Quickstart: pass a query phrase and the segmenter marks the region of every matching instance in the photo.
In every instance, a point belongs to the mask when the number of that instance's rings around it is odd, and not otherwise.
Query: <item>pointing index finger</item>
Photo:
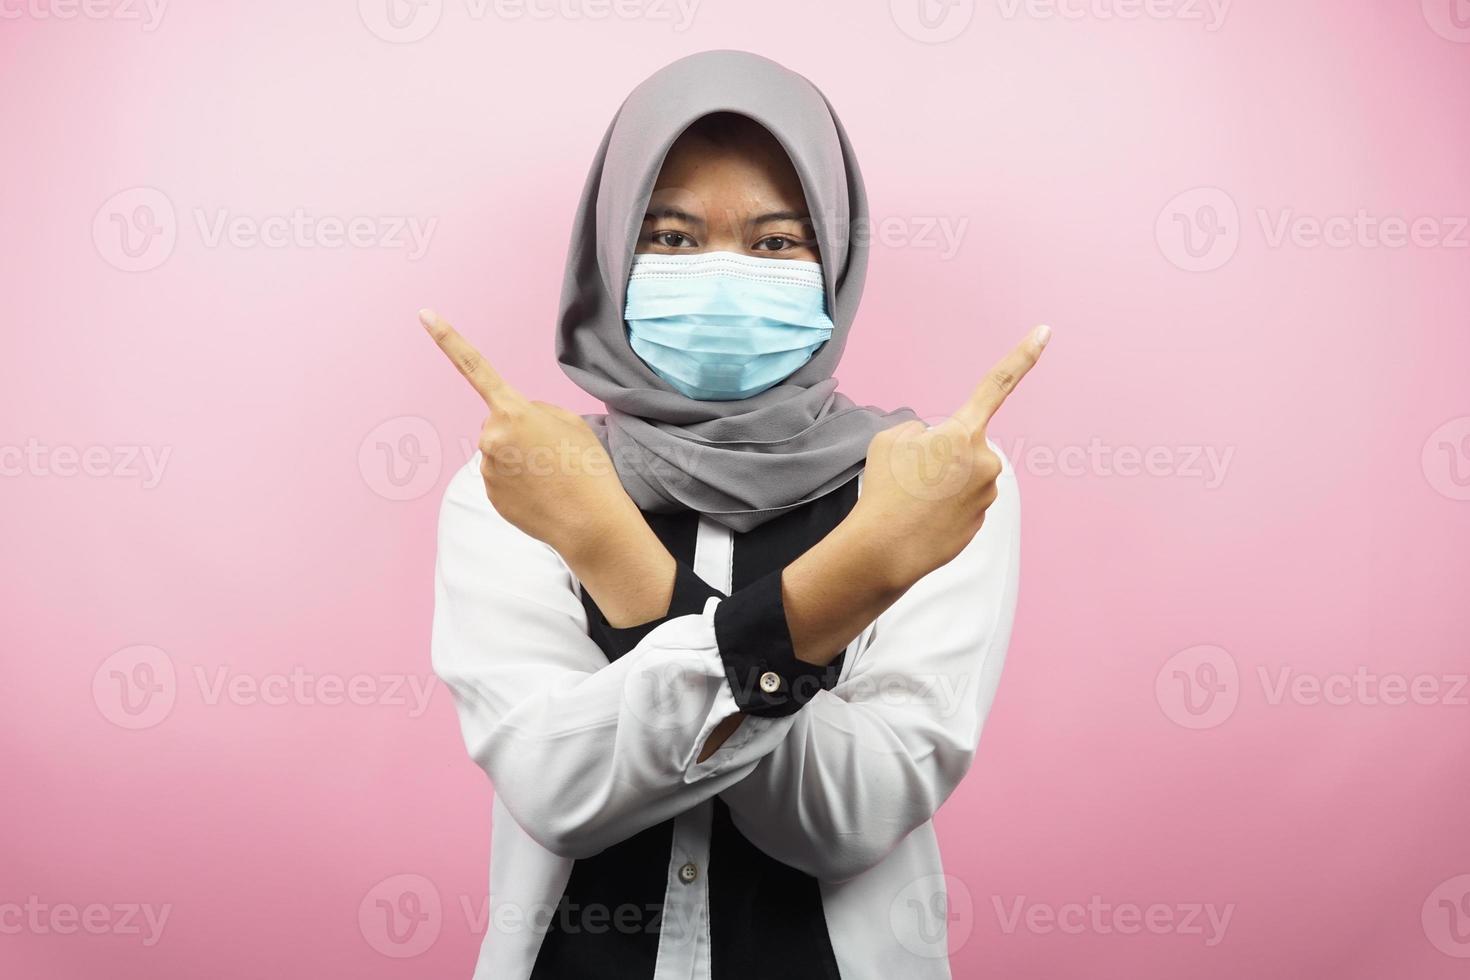
[[[983,430],[999,408],[1021,380],[1037,362],[1051,335],[1050,327],[1043,325],[1035,328],[1025,339],[990,370],[966,403],[953,416],[972,431]]]
[[[419,312],[420,321],[440,348],[481,396],[487,405],[493,408],[510,389],[508,385],[500,376],[480,352],[446,321],[431,310],[426,309]]]

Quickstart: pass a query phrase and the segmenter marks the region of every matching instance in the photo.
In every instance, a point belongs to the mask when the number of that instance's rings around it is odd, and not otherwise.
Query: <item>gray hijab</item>
[[[739,51],[709,51],[677,60],[645,80],[625,100],[597,150],[579,205],[567,261],[557,337],[558,363],[577,385],[605,403],[608,414],[586,417],[608,450],[624,488],[642,509],[657,512],[694,510],[742,533],[845,484],[861,469],[869,441],[878,431],[918,417],[907,407],[891,412],[859,406],[839,392],[833,376],[857,309],[866,274],[868,213],[862,178],[843,126],[820,91],[803,77],[767,59]],[[750,398],[736,401],[696,401],[674,390],[647,367],[630,346],[623,316],[627,281],[646,206],[668,150],[687,126],[705,115],[724,111],[748,116],[768,129],[786,150],[802,183],[820,250],[833,335],[806,364],[784,382]]]

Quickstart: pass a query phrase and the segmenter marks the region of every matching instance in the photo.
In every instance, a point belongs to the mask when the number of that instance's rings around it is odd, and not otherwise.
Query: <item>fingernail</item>
[[[437,319],[437,314],[431,309],[425,308],[418,311],[418,315],[421,322],[425,327],[432,327],[435,323]]]
[[[1042,324],[1036,328],[1033,335],[1037,346],[1043,348],[1047,345],[1052,335],[1052,331],[1049,325]]]

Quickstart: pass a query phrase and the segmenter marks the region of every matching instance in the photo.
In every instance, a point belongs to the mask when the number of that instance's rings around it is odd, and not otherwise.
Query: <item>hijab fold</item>
[[[740,533],[844,485],[861,469],[869,441],[877,432],[918,416],[906,407],[890,412],[857,405],[838,391],[833,375],[854,318],[866,275],[867,240],[850,232],[869,227],[865,189],[846,134],[824,96],[806,79],[765,58],[739,51],[710,51],[677,60],[643,82],[626,99],[603,138],[582,193],[568,255],[556,343],[558,362],[573,382],[606,404],[607,414],[585,416],[609,452],[626,491],[642,509],[657,512],[695,510]],[[691,123],[716,111],[739,113],[763,125],[786,150],[801,181],[820,249],[828,310],[835,327],[831,338],[791,378],[749,399],[704,402],[683,396],[651,371],[630,347],[623,315],[629,271],[646,207],[668,149]]]

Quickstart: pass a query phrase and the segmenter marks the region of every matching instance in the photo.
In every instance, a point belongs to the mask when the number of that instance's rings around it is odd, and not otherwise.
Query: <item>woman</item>
[[[556,353],[569,377],[608,405],[607,415],[585,418],[520,395],[445,321],[424,310],[424,325],[489,405],[477,456],[450,481],[441,518],[433,641],[434,670],[454,690],[468,750],[494,783],[489,929],[475,976],[485,978],[947,978],[942,868],[930,818],[968,769],[1001,671],[1016,595],[1019,530],[1016,480],[985,437],[985,422],[1038,357],[1050,332],[1040,327],[999,365],[953,418],[928,428],[907,409],[888,413],[850,403],[832,378],[859,300],[866,263],[866,194],[845,131],[812,84],[770,61],[739,52],[708,52],[675,62],[642,83],[623,104],[600,146],[579,207],[566,274]]]

